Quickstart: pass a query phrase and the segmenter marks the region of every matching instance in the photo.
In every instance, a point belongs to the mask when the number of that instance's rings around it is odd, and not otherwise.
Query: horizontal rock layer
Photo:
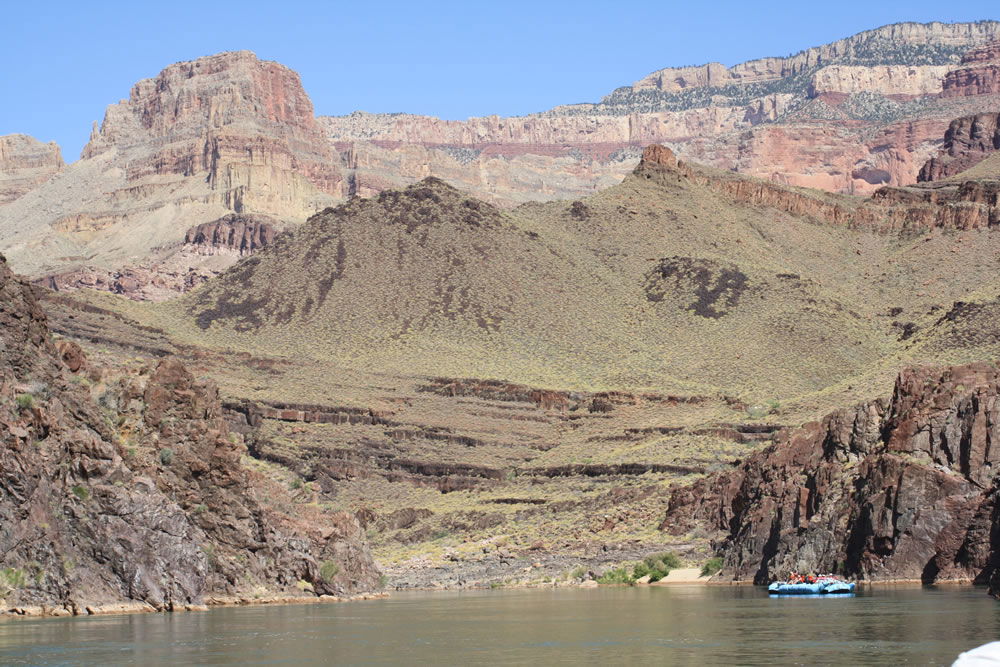
[[[46,144],[26,135],[15,134],[0,137],[0,206],[16,199],[39,185],[61,170],[64,166],[59,147],[53,142]]]

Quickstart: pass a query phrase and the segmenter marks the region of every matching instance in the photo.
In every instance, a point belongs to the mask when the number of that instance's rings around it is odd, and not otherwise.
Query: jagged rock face
[[[133,87],[129,99],[109,108],[99,132],[95,132],[81,156],[92,159],[114,148],[121,150],[141,146],[155,149],[142,159],[133,158],[128,165],[128,181],[135,182],[152,175],[207,173],[210,181],[236,203],[248,206],[263,193],[258,189],[246,189],[245,182],[266,168],[297,173],[328,195],[341,195],[341,179],[314,120],[312,105],[296,73],[277,63],[258,60],[252,53],[241,50],[168,66],[155,78],[141,81]]]
[[[951,122],[945,135],[944,145],[939,153],[924,164],[918,176],[918,181],[923,182],[945,179],[963,172],[979,163],[995,150],[1000,149],[1000,113],[994,112],[959,118]]]
[[[737,470],[704,480],[674,493],[662,529],[678,533],[701,521],[727,534],[723,547],[728,576],[763,583],[792,571],[833,571],[874,580],[988,580],[999,562],[1000,542],[993,537],[998,494],[994,478],[1000,456],[991,445],[998,438],[1000,371],[992,364],[979,363],[956,367],[908,369],[900,373],[891,402],[875,401],[844,410],[784,434],[776,444],[748,458]]]
[[[228,433],[214,385],[196,381],[177,360],[165,360],[150,376],[126,377],[114,382],[103,371],[89,365],[76,345],[51,343],[45,317],[28,284],[16,278],[0,259],[0,481],[0,597],[2,609],[20,608],[42,613],[76,613],[107,606],[122,609],[175,609],[204,602],[206,595],[237,594],[258,586],[270,592],[297,591],[296,582],[305,581],[319,594],[372,590],[377,576],[356,521],[345,514],[311,525],[282,515],[256,501],[255,481],[239,462],[243,446]],[[87,389],[91,382],[106,384],[99,408]],[[338,558],[338,575],[323,576],[321,563]],[[127,424],[131,446],[127,449],[114,423]],[[135,448],[159,450],[159,457],[143,457]]]
[[[190,228],[185,235],[184,243],[205,254],[221,254],[228,253],[245,256],[271,244],[276,236],[279,224],[275,220],[266,216],[232,214],[211,222]]]
[[[15,134],[0,137],[0,206],[13,201],[47,180],[62,169],[64,165],[59,147],[53,142],[46,144],[26,135]]]
[[[183,242],[155,250],[156,254],[151,262],[114,269],[106,269],[94,266],[52,274],[35,280],[36,284],[58,291],[81,289],[94,289],[122,295],[134,300],[163,301],[196,288],[228,268],[242,257],[247,256],[271,244],[283,225],[271,216],[244,214],[231,214],[213,221],[194,226],[187,230]]]
[[[962,58],[962,67],[948,73],[943,82],[942,97],[966,97],[978,95],[992,95],[1000,93],[1000,42],[996,42],[971,51]]]
[[[81,256],[106,269],[122,269],[125,262],[147,257],[152,249],[182,241],[188,228],[232,214],[272,216],[284,224],[297,223],[346,194],[336,157],[316,124],[313,109],[297,75],[286,67],[257,59],[252,53],[244,51],[216,55],[170,66],[153,79],[137,82],[128,99],[109,107],[100,129],[94,132],[79,161],[25,197],[0,209],[0,238],[18,270],[38,275],[78,268]]]

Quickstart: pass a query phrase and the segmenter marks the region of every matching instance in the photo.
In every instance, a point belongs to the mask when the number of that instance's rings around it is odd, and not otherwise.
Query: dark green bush
[[[630,585],[634,584],[635,579],[631,576],[626,568],[619,568],[606,572],[596,579],[599,584],[626,584]]]

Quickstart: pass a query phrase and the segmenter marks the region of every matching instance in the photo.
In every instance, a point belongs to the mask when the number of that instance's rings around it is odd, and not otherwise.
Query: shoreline
[[[693,575],[697,568],[679,568],[671,573],[677,572],[679,576],[668,576],[658,582],[626,584],[599,584],[594,580],[545,584],[510,584],[496,588],[485,586],[454,588],[409,588],[341,596],[324,595],[314,596],[273,595],[257,597],[234,595],[218,595],[206,597],[203,604],[176,605],[159,609],[148,603],[136,601],[91,605],[75,608],[63,606],[29,605],[8,608],[0,612],[0,621],[22,618],[57,618],[156,613],[206,612],[216,608],[251,606],[271,606],[305,604],[325,604],[387,599],[394,593],[411,592],[440,592],[559,588],[593,589],[615,587],[733,586],[756,586],[751,580],[718,580],[715,576],[704,577]],[[976,586],[973,579],[965,578],[924,584],[920,579],[860,580],[855,582],[859,587],[882,588],[919,588],[927,586],[970,587]]]
[[[13,607],[0,611],[0,621],[22,618],[57,618],[159,613],[205,612],[215,608],[250,606],[271,606],[305,604],[320,604],[354,602],[389,598],[389,593],[385,591],[366,593],[360,593],[348,596],[334,596],[330,595],[312,596],[273,595],[257,597],[220,595],[206,597],[204,604],[190,604],[166,606],[159,609],[146,602],[132,601],[75,607],[40,605],[28,605]]]

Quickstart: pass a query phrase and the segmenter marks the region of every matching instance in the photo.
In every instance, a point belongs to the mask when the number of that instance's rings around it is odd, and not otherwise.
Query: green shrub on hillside
[[[700,573],[702,577],[715,575],[723,568],[723,557],[717,556],[708,560],[703,566]]]
[[[339,565],[334,561],[328,560],[323,562],[320,568],[320,575],[324,582],[329,583],[339,572]]]
[[[597,579],[598,583],[605,584],[634,584],[638,579],[648,576],[651,583],[661,580],[668,575],[671,570],[681,566],[681,560],[677,555],[671,552],[666,552],[649,556],[632,567],[630,572],[628,567],[618,568],[605,573]]]
[[[26,410],[31,409],[34,405],[34,396],[29,393],[16,394],[15,400],[17,407],[21,410]]]
[[[632,585],[635,581],[635,577],[631,576],[626,568],[618,568],[604,573],[595,580],[600,584],[623,584]]]

